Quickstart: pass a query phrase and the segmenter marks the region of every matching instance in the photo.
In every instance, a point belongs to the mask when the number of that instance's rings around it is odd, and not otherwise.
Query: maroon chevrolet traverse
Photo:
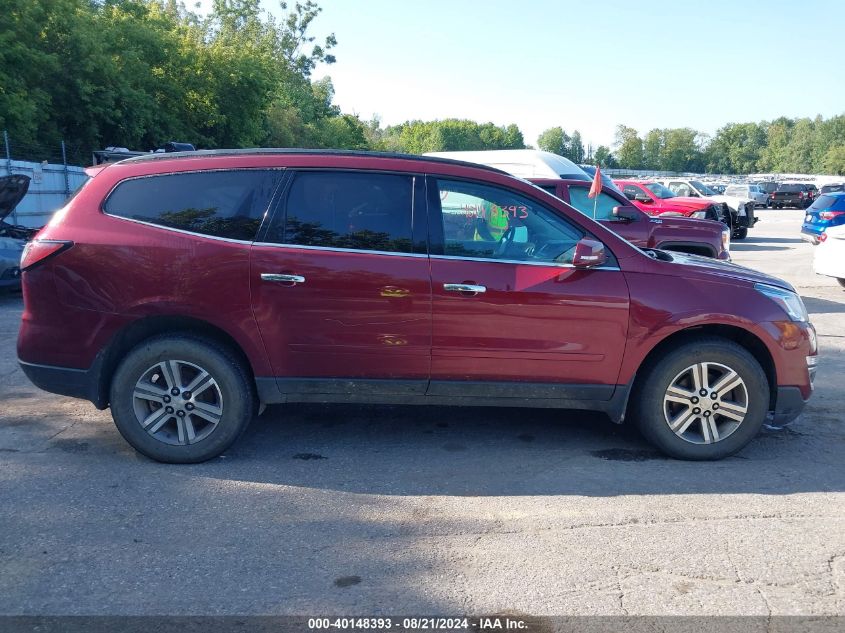
[[[796,418],[810,395],[817,357],[816,336],[801,299],[785,281],[714,259],[640,248],[540,188],[491,168],[446,159],[339,151],[233,150],[144,156],[123,161],[99,171],[29,244],[21,262],[25,306],[17,353],[26,376],[44,390],[90,400],[98,408],[110,407],[118,430],[140,453],[164,462],[198,462],[221,454],[236,440],[262,405],[291,402],[342,402],[539,407],[604,411],[614,422],[634,421],[648,440],[673,457],[716,460],[742,449],[765,423],[782,425]]]

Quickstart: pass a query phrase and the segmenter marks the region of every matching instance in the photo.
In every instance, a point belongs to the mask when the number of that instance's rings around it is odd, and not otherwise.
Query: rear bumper
[[[771,417],[767,422],[770,426],[777,427],[782,427],[794,421],[802,412],[807,402],[803,397],[800,388],[796,386],[782,386],[777,389],[776,405]]]
[[[805,241],[809,242],[813,244],[818,244],[820,235],[824,232],[824,229],[817,229],[814,227],[808,227],[804,225],[801,230],[801,238]]]
[[[106,395],[100,392],[99,377],[99,359],[90,369],[78,369],[29,363],[19,360],[20,367],[30,381],[36,386],[42,390],[61,395],[88,400],[100,409],[106,408],[108,404]]]

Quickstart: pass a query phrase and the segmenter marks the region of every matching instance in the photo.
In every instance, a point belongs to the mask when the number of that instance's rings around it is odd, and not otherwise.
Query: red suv
[[[568,203],[574,208],[603,224],[637,246],[682,252],[730,261],[730,229],[720,222],[682,217],[650,217],[633,205],[616,190],[605,186],[595,198],[589,198],[589,191],[592,183],[573,179],[538,179],[530,178],[531,182]]]
[[[27,247],[21,262],[25,307],[18,343],[18,358],[29,379],[48,391],[88,399],[100,408],[110,407],[118,429],[132,446],[154,460],[197,463],[229,448],[263,404],[293,402],[357,402],[571,408],[604,411],[613,421],[634,420],[648,439],[671,456],[711,460],[736,452],[754,437],[768,416],[775,425],[795,419],[811,394],[817,342],[802,301],[789,284],[764,274],[715,260],[640,249],[541,189],[494,169],[445,159],[332,151],[238,150],[145,156],[110,165],[92,178]]]

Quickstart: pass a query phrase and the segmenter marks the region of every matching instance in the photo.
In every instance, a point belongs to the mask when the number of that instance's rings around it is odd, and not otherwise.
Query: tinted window
[[[587,216],[599,220],[609,220],[613,218],[613,208],[624,204],[607,194],[602,192],[595,198],[588,198],[589,187],[571,186],[569,188],[570,205]]]
[[[412,252],[412,180],[411,176],[362,172],[301,172],[295,176],[286,201],[286,220],[268,239],[285,244],[394,252]]]
[[[648,190],[657,197],[661,199],[667,199],[675,197],[675,193],[672,190],[665,187],[659,183],[650,183],[645,185]]]
[[[845,197],[841,196],[834,196],[821,194],[808,209],[818,211],[837,208],[845,208]]]
[[[845,185],[839,184],[835,184],[831,185],[824,185],[821,189],[821,193],[838,192],[845,191]]]
[[[583,231],[531,199],[505,189],[470,182],[438,180],[439,198],[441,202],[445,255],[521,261],[566,264],[571,263],[575,245],[584,235]]]
[[[243,240],[254,240],[282,172],[262,170],[240,170],[236,171],[213,171],[159,175],[128,180],[120,183],[106,201],[104,208],[110,215],[149,222],[157,225],[185,230],[201,234]]]
[[[634,200],[637,194],[641,192],[639,188],[633,185],[624,185],[623,190],[624,195],[630,200]]]
[[[782,192],[793,193],[801,191],[802,189],[800,185],[781,185],[777,191]]]

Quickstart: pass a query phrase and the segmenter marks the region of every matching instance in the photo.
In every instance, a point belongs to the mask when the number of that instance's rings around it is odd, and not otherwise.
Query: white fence
[[[47,223],[54,212],[63,206],[70,195],[89,178],[82,167],[58,164],[13,160],[0,160],[0,176],[12,174],[22,174],[31,177],[28,193],[6,221],[11,223],[31,227],[40,227]]]

